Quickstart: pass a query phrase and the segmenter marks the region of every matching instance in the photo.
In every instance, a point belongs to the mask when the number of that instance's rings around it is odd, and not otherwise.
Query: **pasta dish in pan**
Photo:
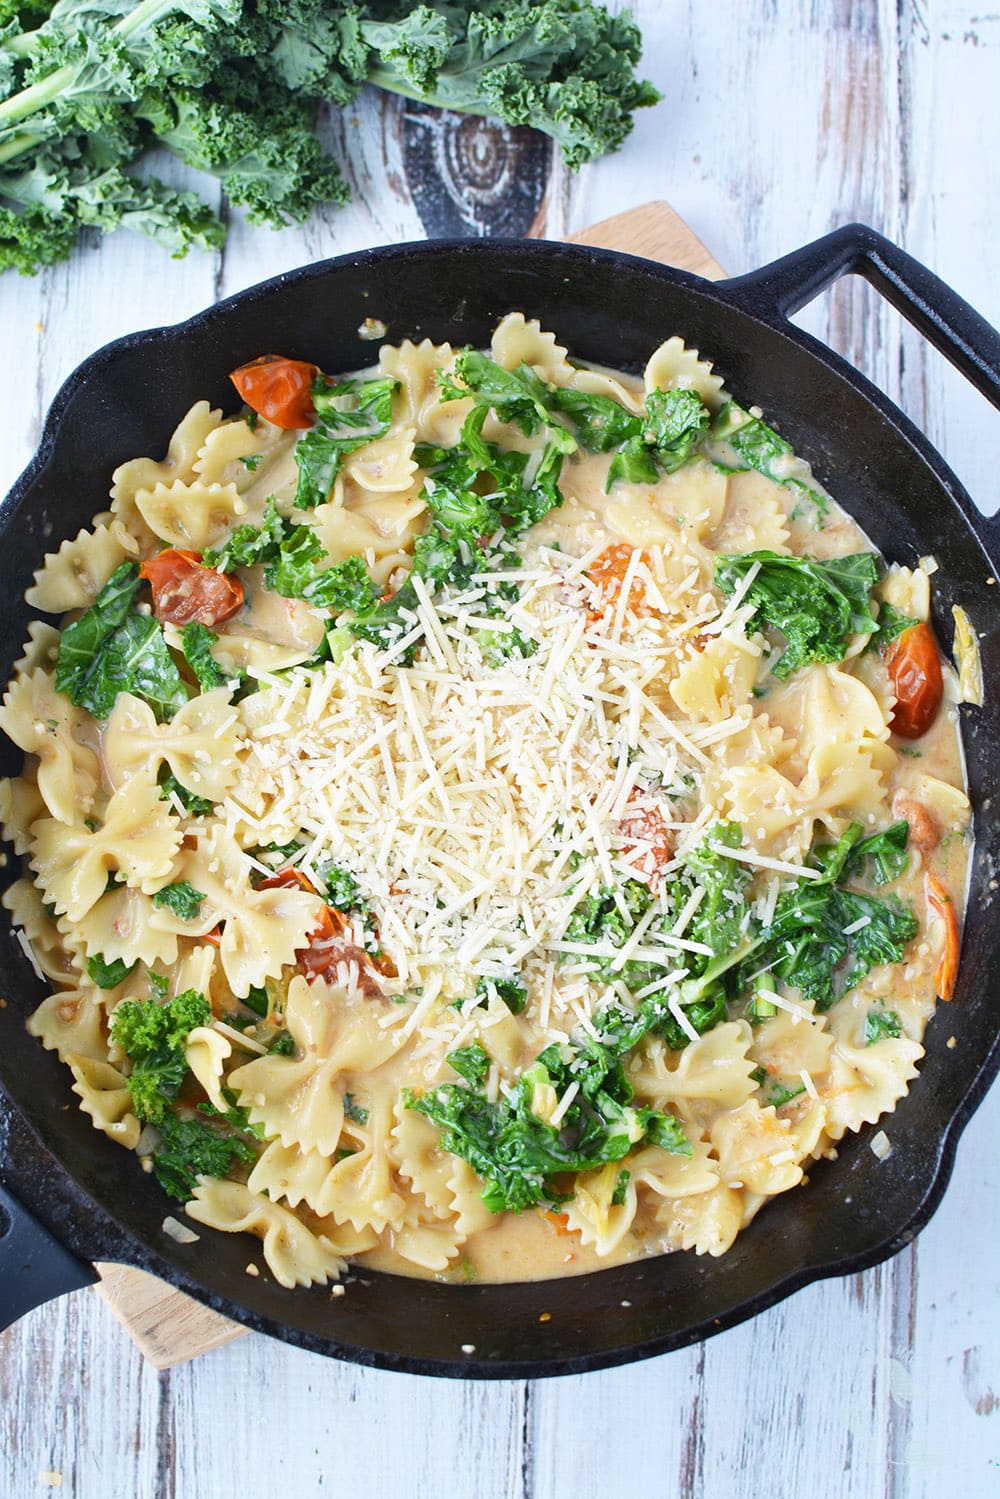
[[[28,1027],[70,1067],[74,1091],[96,1128],[137,1154],[197,1225],[260,1237],[267,1270],[287,1287],[336,1280],[350,1262],[459,1282],[562,1276],[673,1249],[720,1256],[769,1198],[792,1189],[841,1138],[888,1115],[917,1074],[925,1022],[954,987],[969,841],[954,679],[929,626],[932,562],[888,567],[758,409],[739,406],[708,363],[673,337],[653,352],[642,379],[574,362],[553,336],[515,312],[499,323],[487,352],[407,342],[382,348],[378,368],[345,378],[272,354],[234,371],[244,411],[228,418],[201,400],[181,420],[162,459],[138,457],[116,469],[109,509],[43,560],[27,599],[40,614],[0,709],[0,726],[26,756],[22,773],[0,785],[4,834],[26,866],[3,898],[24,948],[51,988]]]

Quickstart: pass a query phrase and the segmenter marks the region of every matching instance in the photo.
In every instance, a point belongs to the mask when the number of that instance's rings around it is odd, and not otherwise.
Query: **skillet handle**
[[[791,315],[816,297],[824,288],[845,274],[861,274],[926,337],[995,406],[1000,408],[1000,334],[962,298],[919,262],[870,227],[856,223],[845,226],[749,274],[726,281],[726,289],[736,294],[750,310],[772,321]]]
[[[78,1258],[57,1241],[7,1190],[0,1181],[0,1331],[7,1328],[34,1307],[70,1291],[95,1283],[99,1278],[94,1266]]]

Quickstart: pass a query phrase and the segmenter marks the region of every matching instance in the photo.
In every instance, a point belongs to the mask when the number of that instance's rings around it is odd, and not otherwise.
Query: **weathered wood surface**
[[[945,1202],[919,1242],[889,1265],[849,1280],[813,1286],[749,1324],[696,1349],[631,1368],[551,1383],[461,1386],[340,1366],[251,1336],[161,1376],[143,1361],[99,1298],[86,1292],[34,1312],[0,1339],[0,1497],[26,1499],[56,1486],[76,1499],[228,1499],[287,1486],[302,1496],[337,1491],[469,1499],[565,1499],[582,1494],[680,1496],[685,1499],[800,1492],[832,1499],[935,1499],[1000,1493],[1000,1361],[996,1242],[1000,1219],[1000,1174],[993,1142],[1000,1125],[1000,1093],[994,1092],[967,1128]],[[573,178],[554,163],[538,228],[557,237],[658,195],[670,200],[723,265],[738,273],[854,217],[872,222],[937,270],[997,324],[1000,310],[994,248],[1000,225],[996,142],[1000,134],[1000,15],[958,0],[720,0],[716,5],[634,3],[647,38],[646,69],[670,94],[643,119],[624,153]],[[250,282],[318,256],[421,235],[443,209],[439,196],[406,187],[415,146],[399,107],[371,95],[330,129],[357,189],[354,207],[277,237],[235,225],[225,256],[170,264],[155,247],[122,236],[29,283],[0,283],[4,428],[0,489],[4,489],[33,451],[44,413],[62,378],[101,341],[132,329],[173,321]],[[985,510],[995,509],[1000,419],[860,284],[845,285],[802,318],[866,371],[929,432]],[[467,231],[505,228],[498,216],[527,208],[497,204],[485,165],[480,185],[457,212]]]

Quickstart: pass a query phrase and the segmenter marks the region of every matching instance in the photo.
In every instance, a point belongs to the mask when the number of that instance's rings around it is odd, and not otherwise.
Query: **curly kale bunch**
[[[335,161],[323,152],[314,130],[321,105],[348,105],[365,83],[443,108],[535,126],[553,136],[574,168],[619,147],[633,126],[633,112],[660,97],[652,85],[636,78],[642,38],[628,14],[613,16],[592,0],[453,0],[418,5],[397,0],[145,0],[0,0],[0,266],[29,274],[68,255],[84,226],[108,232],[120,225],[146,233],[179,257],[191,247],[217,248],[225,234],[219,217],[200,197],[133,174],[134,164],[153,146],[165,146],[190,166],[218,177],[227,196],[255,223],[302,223],[318,204],[343,204],[349,192]]]

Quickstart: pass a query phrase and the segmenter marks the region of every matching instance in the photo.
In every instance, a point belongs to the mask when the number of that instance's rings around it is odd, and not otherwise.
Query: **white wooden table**
[[[254,1335],[161,1376],[144,1364],[101,1301],[88,1291],[36,1311],[0,1338],[0,1499],[25,1499],[57,1487],[78,1499],[225,1499],[276,1493],[434,1499],[568,1499],[583,1495],[700,1499],[800,1493],[827,1499],[972,1499],[1000,1493],[1000,1358],[997,1245],[1000,1228],[1000,1090],[995,1090],[968,1127],[944,1204],[917,1244],[889,1264],[849,1280],[815,1285],[752,1322],[699,1347],[634,1367],[554,1382],[462,1385],[341,1366]],[[556,165],[545,203],[544,233],[556,237],[653,197],[666,197],[732,272],[744,271],[849,219],[864,219],[906,246],[1000,324],[996,245],[1000,235],[1000,13],[964,0],[642,0],[634,6],[647,38],[646,67],[668,98],[643,116],[624,152],[573,177]],[[247,284],[312,258],[421,235],[421,222],[400,172],[400,111],[372,95],[332,129],[357,189],[353,207],[276,236],[234,224],[225,256],[172,263],[155,246],[123,235],[32,281],[0,280],[2,342],[0,491],[5,490],[34,450],[45,410],[63,377],[98,344],[132,329],[176,320]],[[996,509],[1000,418],[861,285],[848,285],[808,312],[808,325],[864,369],[930,434],[985,510]]]

